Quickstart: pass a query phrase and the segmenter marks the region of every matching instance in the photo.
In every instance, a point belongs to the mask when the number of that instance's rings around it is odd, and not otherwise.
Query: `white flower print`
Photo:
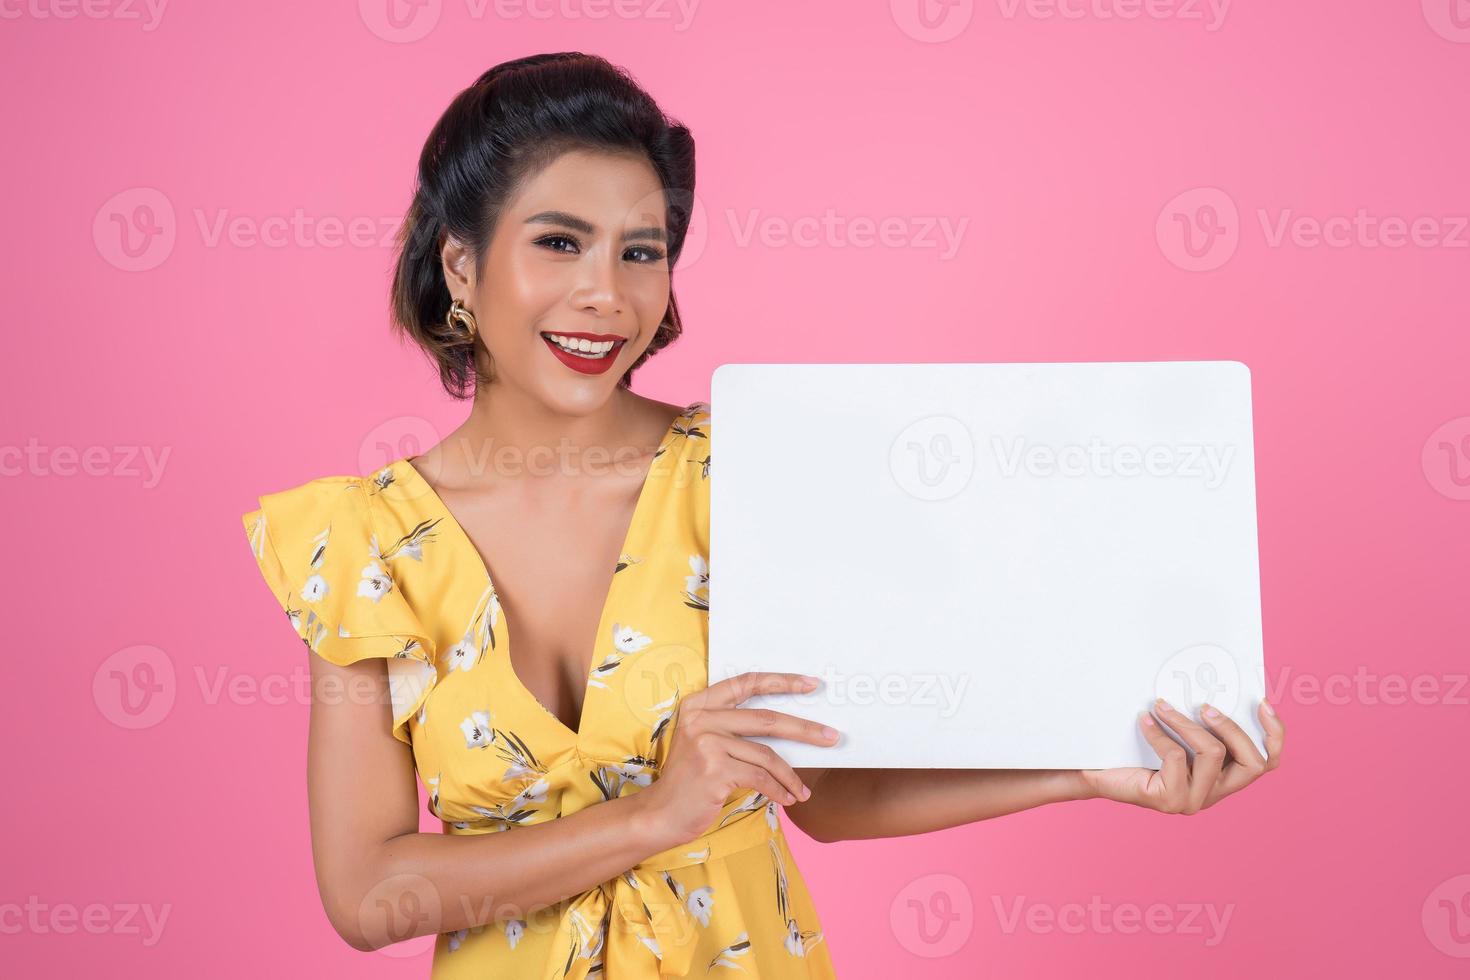
[[[447,934],[447,943],[449,951],[453,952],[458,950],[468,935],[468,928],[458,930]]]
[[[606,656],[602,662],[593,668],[590,674],[588,683],[589,687],[606,689],[608,685],[604,679],[610,677],[622,663],[622,657],[617,653],[611,653]]]
[[[325,550],[327,545],[330,529],[330,525],[313,538],[315,545],[308,564],[312,568],[320,568],[324,559]]]
[[[471,715],[463,720],[460,725],[461,729],[465,736],[467,748],[486,748],[494,742],[494,731],[491,725],[491,713],[487,711],[474,711]]]
[[[392,580],[376,561],[372,561],[362,569],[362,578],[358,585],[357,595],[371,599],[375,604],[391,590],[393,585]]]
[[[385,552],[380,554],[374,548],[374,554],[384,560],[390,560],[405,556],[422,562],[424,542],[435,539],[437,533],[434,528],[442,519],[436,518],[431,520],[424,520],[414,527],[409,533],[398,540]]]
[[[330,591],[326,581],[321,574],[312,574],[305,582],[300,593],[302,599],[307,602],[318,602]]]
[[[466,633],[461,641],[452,646],[447,652],[446,657],[448,671],[468,671],[474,667],[478,661],[480,653],[478,644],[476,644],[472,633]]]
[[[651,638],[641,633],[629,626],[614,623],[612,630],[612,640],[616,649],[625,654],[632,654],[642,649],[652,642]]]
[[[631,785],[646,787],[651,785],[654,777],[651,760],[638,756],[632,756],[622,763],[600,766],[588,776],[598,788],[606,801],[616,799],[623,795],[624,787]]]
[[[702,886],[691,891],[686,900],[686,906],[692,915],[700,922],[701,926],[708,928],[713,907],[712,893],[713,889],[709,886]]]
[[[510,919],[505,922],[504,929],[507,940],[511,948],[514,949],[524,934],[526,926],[526,921],[519,919]]]
[[[718,967],[727,967],[743,971],[743,965],[738,961],[749,954],[751,948],[748,933],[742,932],[736,937],[735,942],[721,950],[711,962],[707,969],[707,973]]]
[[[767,798],[758,791],[753,791],[735,808],[728,812],[720,822],[719,826],[723,827],[726,823],[742,814],[762,808],[767,803]]]
[[[685,578],[685,604],[693,608],[707,610],[709,606],[708,590],[709,582],[709,568],[707,559],[701,555],[696,554],[689,557],[689,565],[693,573]]]
[[[769,826],[772,831],[777,831],[779,828],[779,822],[777,814],[777,804],[773,801],[769,801],[766,806],[766,819]]]
[[[650,744],[656,744],[665,732],[675,713],[680,696],[677,687],[674,695],[667,699],[652,706],[647,710],[660,712],[652,728],[650,739]]]
[[[804,957],[807,951],[823,939],[823,932],[819,930],[802,930],[791,913],[789,901],[789,884],[779,843],[774,837],[767,841],[772,855],[777,887],[777,914],[786,922],[787,936],[784,944],[787,951],[793,956]]]

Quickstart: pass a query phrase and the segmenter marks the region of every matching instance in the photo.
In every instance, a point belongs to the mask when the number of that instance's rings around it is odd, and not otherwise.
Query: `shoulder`
[[[345,550],[366,553],[373,534],[368,509],[369,490],[373,486],[371,478],[348,475],[329,475],[311,479],[287,488],[259,494],[256,506],[242,513],[241,517],[251,548],[258,561],[272,560],[282,568],[308,574],[319,571],[328,552],[337,553]],[[337,546],[329,550],[328,545],[334,538]]]

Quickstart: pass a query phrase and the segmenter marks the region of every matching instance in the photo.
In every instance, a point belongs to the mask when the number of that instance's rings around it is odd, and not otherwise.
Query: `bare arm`
[[[1050,803],[1093,797],[1077,770],[848,769],[796,769],[812,792],[808,800],[784,807],[788,815],[807,835],[824,842],[904,836],[924,833],[1000,816]]]
[[[366,951],[422,935],[454,931],[508,918],[527,919],[538,910],[605,882],[678,841],[666,840],[659,822],[644,819],[645,803],[637,794],[603,803],[546,823],[517,828],[515,832],[459,836],[419,832],[418,798],[412,750],[391,735],[392,712],[386,670],[381,659],[340,667],[309,653],[313,686],[308,753],[308,791],[314,863],[320,895],[333,927],[350,946]]]
[[[1285,733],[1284,723],[1264,698],[1257,706],[1257,715],[1265,734],[1265,756],[1236,722],[1210,705],[1203,705],[1197,722],[1159,698],[1153,710],[1178,736],[1171,738],[1150,712],[1139,714],[1139,730],[1161,759],[1159,770],[1139,767],[1082,770],[796,769],[811,790],[809,799],[785,807],[792,819],[807,835],[825,842],[919,834],[1061,801],[1100,798],[1172,814],[1194,814],[1237,792],[1280,765]],[[1187,757],[1186,744],[1195,752],[1192,760]]]

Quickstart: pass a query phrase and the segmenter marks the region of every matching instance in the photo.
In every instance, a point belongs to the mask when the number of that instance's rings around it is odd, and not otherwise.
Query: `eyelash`
[[[633,248],[649,254],[650,258],[643,260],[637,264],[648,264],[661,261],[666,255],[660,250],[646,246],[633,246]],[[535,240],[535,244],[542,245],[547,242],[558,241],[568,241],[580,246],[580,242],[574,237],[563,234],[547,235]],[[552,248],[553,251],[563,251],[560,249]]]

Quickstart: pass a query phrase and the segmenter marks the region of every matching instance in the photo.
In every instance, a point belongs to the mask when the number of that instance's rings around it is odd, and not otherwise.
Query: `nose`
[[[577,308],[600,316],[613,317],[622,313],[625,305],[622,289],[620,261],[617,255],[605,256],[594,250],[589,252],[585,261],[579,264],[579,280],[573,299]]]

